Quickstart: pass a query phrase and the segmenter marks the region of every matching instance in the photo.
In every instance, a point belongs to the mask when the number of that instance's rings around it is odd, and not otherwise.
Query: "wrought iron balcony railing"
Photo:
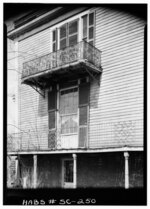
[[[58,51],[48,54],[27,62],[23,63],[22,78],[23,79],[29,76],[37,74],[48,70],[49,71],[61,68],[66,67],[66,65],[73,65],[76,63],[84,62],[85,63],[97,71],[100,71],[101,63],[101,51],[96,48],[88,43],[84,41],[77,43],[76,45],[70,46]]]

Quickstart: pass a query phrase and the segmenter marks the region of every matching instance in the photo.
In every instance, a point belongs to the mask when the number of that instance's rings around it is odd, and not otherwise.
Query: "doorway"
[[[62,187],[65,188],[73,188],[74,186],[73,171],[73,159],[69,158],[71,159],[67,158],[69,159],[63,159],[62,162]]]

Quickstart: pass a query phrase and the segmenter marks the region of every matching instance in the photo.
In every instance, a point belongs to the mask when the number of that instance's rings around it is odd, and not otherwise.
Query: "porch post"
[[[73,156],[73,176],[74,188],[78,187],[77,186],[77,155],[75,154],[71,155]]]
[[[33,155],[33,187],[36,188],[37,186],[37,155]]]
[[[124,152],[125,162],[125,189],[128,189],[129,187],[129,161],[128,163],[129,153],[128,152]]]

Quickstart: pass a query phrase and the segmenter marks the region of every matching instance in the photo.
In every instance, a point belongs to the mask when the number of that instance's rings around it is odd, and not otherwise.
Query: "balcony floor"
[[[102,73],[102,69],[100,68],[95,67],[94,65],[86,60],[80,60],[67,64],[66,64],[60,67],[61,66],[52,69],[48,69],[44,71],[36,73],[37,74],[31,75],[30,75],[22,79],[22,84],[32,85],[33,86],[37,85],[37,81],[40,86],[38,87],[45,88],[49,83],[53,84],[57,82],[61,82],[61,80],[69,77],[78,78],[86,75],[93,74],[93,73],[98,75],[101,71]]]

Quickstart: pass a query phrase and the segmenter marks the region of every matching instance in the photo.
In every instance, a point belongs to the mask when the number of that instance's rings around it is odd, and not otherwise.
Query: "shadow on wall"
[[[98,75],[95,77],[96,78],[91,80],[90,98],[90,107],[93,108],[98,108],[98,104],[100,93],[101,86],[102,80],[102,73]],[[47,94],[45,94],[45,98],[39,94],[38,101],[38,115],[39,117],[43,117],[47,116],[48,112],[47,114],[47,108],[48,110],[47,105],[48,105],[47,102]]]
[[[90,107],[93,108],[98,108],[98,104],[100,93],[101,86],[102,80],[102,73],[100,74],[95,78],[97,79],[93,79],[91,82],[90,95]]]

